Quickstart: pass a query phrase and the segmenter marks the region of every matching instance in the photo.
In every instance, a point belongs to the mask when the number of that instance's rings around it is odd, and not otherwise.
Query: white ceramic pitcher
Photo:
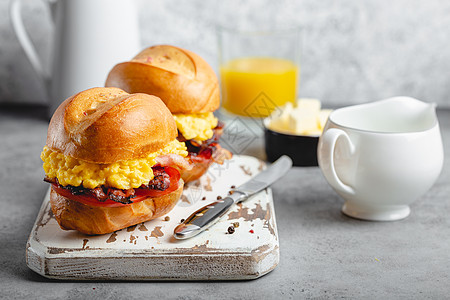
[[[318,157],[319,165],[328,182],[345,201],[342,211],[346,214],[359,219],[383,221],[398,220],[407,217],[410,212],[409,204],[419,198],[431,187],[438,177],[443,166],[443,146],[434,104],[426,103],[409,97],[397,97],[367,104],[352,106],[333,111],[330,115],[318,144]]]
[[[103,86],[109,71],[116,63],[128,60],[140,51],[140,45],[137,10],[133,0],[43,0],[49,6],[54,27],[54,42],[51,68],[44,68],[30,39],[24,27],[21,15],[21,5],[25,0],[12,0],[10,8],[10,14],[14,30],[27,56],[46,88],[49,100],[49,109],[51,115],[61,102],[72,95],[88,88],[99,86]],[[51,75],[44,70],[52,69]]]

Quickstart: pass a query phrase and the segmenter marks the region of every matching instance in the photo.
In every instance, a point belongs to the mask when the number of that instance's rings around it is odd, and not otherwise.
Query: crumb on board
[[[240,167],[241,169],[244,173],[245,174],[249,176],[252,176],[252,173],[249,167],[244,166],[246,165],[241,165]]]
[[[206,179],[207,182],[206,183],[204,187],[206,191],[212,191],[211,180],[212,179],[208,176]]]
[[[191,204],[191,203],[186,195],[181,195],[180,199],[181,199],[182,202],[187,202],[185,203]]]

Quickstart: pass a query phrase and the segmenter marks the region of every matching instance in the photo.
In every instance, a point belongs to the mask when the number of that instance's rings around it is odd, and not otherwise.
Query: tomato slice
[[[134,202],[132,203],[136,203],[151,197],[159,197],[172,192],[178,189],[179,185],[180,174],[178,170],[174,168],[170,167],[164,167],[164,171],[170,176],[170,184],[168,188],[162,191],[154,189],[139,188],[135,189],[135,197],[130,200]],[[108,199],[104,201],[100,201],[94,196],[90,194],[85,194],[75,195],[69,190],[57,184],[52,184],[52,189],[58,194],[67,198],[81,203],[89,206],[104,207],[118,207],[130,205],[131,204],[125,204]]]

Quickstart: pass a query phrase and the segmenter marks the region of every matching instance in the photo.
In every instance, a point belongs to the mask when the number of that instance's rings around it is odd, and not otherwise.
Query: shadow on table
[[[27,268],[23,275],[23,279],[27,281],[35,282],[50,283],[71,283],[75,282],[80,283],[137,283],[143,283],[147,282],[150,283],[154,282],[163,283],[185,283],[204,282],[213,283],[236,282],[249,282],[258,281],[258,279],[269,277],[277,271],[277,268],[268,273],[257,278],[252,279],[236,280],[103,280],[99,279],[85,280],[81,280],[73,279],[75,280],[63,279],[54,279],[45,277]]]

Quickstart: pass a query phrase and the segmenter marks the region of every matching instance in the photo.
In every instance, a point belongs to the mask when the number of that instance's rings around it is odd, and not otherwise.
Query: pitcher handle
[[[336,172],[335,166],[334,157],[335,148],[337,140],[341,137],[345,139],[350,149],[350,153],[354,153],[355,147],[351,141],[347,133],[342,130],[333,128],[326,130],[322,135],[320,148],[317,150],[322,153],[318,154],[318,155],[321,160],[319,162],[324,175],[332,187],[342,192],[353,195],[355,194],[355,190],[350,186],[343,183],[339,178]]]
[[[22,0],[12,0],[10,5],[10,9],[9,11],[13,29],[26,55],[35,71],[38,75],[47,89],[50,78],[50,76],[44,69],[41,60],[38,55],[36,50],[24,26],[23,20],[21,14]]]

